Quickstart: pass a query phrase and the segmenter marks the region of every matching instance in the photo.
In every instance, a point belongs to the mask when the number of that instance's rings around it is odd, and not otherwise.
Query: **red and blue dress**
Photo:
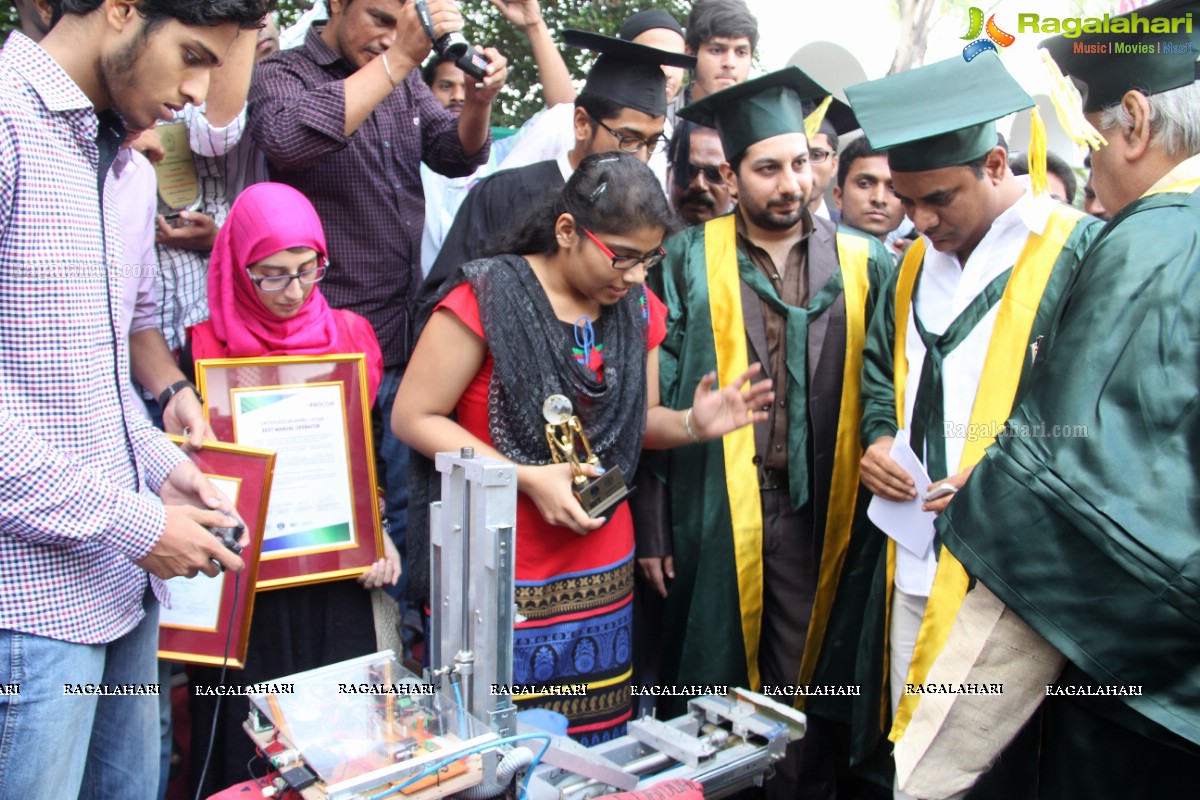
[[[630,681],[632,670],[632,604],[634,580],[634,531],[627,503],[620,503],[603,527],[585,536],[545,522],[531,498],[519,493],[517,510],[516,597],[518,613],[525,618],[514,630],[513,682],[542,687],[573,684],[587,685],[582,696],[541,692],[515,695],[519,708],[544,708],[564,714],[569,720],[568,734],[585,745],[594,745],[622,735],[632,712]],[[456,405],[457,421],[471,433],[490,445],[488,397],[494,362],[490,353]],[[437,307],[454,313],[474,334],[486,339],[476,298],[469,283],[453,289]],[[656,348],[665,337],[665,306],[647,290],[648,348]],[[602,325],[597,325],[594,346],[574,348],[577,362],[591,367],[602,380],[604,354]]]

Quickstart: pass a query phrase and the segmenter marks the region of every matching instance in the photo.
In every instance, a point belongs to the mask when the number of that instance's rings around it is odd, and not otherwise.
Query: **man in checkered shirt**
[[[158,698],[120,692],[155,691],[158,602],[166,597],[164,578],[218,573],[216,562],[238,571],[243,564],[202,526],[226,523],[229,505],[192,464],[146,421],[124,390],[129,374],[128,341],[120,321],[123,273],[123,247],[115,202],[104,193],[108,168],[127,129],[145,129],[185,104],[203,102],[211,72],[241,29],[254,27],[266,12],[266,0],[62,0],[65,16],[39,47],[19,32],[11,34],[0,55],[0,564],[0,799],[49,797],[154,798],[158,782]]]

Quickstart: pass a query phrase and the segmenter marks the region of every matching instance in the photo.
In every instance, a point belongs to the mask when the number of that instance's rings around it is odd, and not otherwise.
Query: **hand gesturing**
[[[692,430],[703,440],[719,438],[745,425],[765,421],[769,414],[763,409],[775,400],[771,380],[767,379],[747,384],[756,375],[761,372],[761,364],[755,363],[728,385],[715,392],[711,390],[718,376],[715,372],[709,373],[702,378],[696,388],[693,401],[691,422]]]

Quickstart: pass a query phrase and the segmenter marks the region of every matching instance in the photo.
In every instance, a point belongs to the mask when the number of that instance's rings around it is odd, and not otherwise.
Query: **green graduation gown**
[[[1070,661],[1060,683],[1141,686],[1141,696],[1045,699],[1039,797],[1129,798],[1195,796],[1200,775],[1200,458],[1200,161],[1190,159],[1190,180],[1131,203],[1109,223],[1087,256],[1051,330],[1028,391],[1010,420],[1011,432],[997,440],[937,525],[942,542],[966,568]]]
[[[892,726],[887,690],[887,619],[892,587],[886,536],[871,523],[860,509],[824,648],[816,672],[814,683],[830,685],[857,685],[862,693],[856,697],[809,697],[806,709],[819,716],[851,725],[851,762],[869,779],[889,786],[892,778],[891,744],[885,739]],[[879,437],[895,435],[897,428],[895,357],[897,333],[897,286],[902,274],[898,272],[887,288],[869,329],[864,356],[862,437],[864,448]],[[1026,345],[1031,345],[1047,333],[1061,295],[1101,227],[1100,221],[1087,217],[1076,223],[1057,254],[1036,308]],[[1015,392],[1017,398],[1027,389],[1034,348],[1024,345],[1025,354]],[[869,502],[870,494],[864,492],[864,502]],[[961,601],[951,596],[947,602]],[[908,368],[920,369],[919,363]]]
[[[749,463],[756,447],[745,450],[745,464],[727,459],[732,435],[723,439],[656,454],[657,471],[667,484],[671,540],[676,575],[665,604],[663,647],[663,684],[678,686],[750,685],[757,644],[748,626],[755,625],[752,594],[755,580],[761,592],[761,547],[755,555],[744,527],[735,535],[738,500],[731,511],[731,494],[752,495],[750,503],[758,505],[757,467]],[[660,382],[663,405],[679,409],[690,405],[697,382],[707,373],[719,369],[718,342],[741,336],[752,354],[763,348],[751,326],[763,326],[757,299],[742,286],[740,309],[712,308],[704,226],[696,226],[669,240],[662,270],[651,278],[652,287],[668,308],[667,337],[660,349]],[[815,531],[824,531],[836,461],[854,461],[849,509],[852,514],[860,451],[850,435],[856,453],[850,459],[835,456],[839,414],[845,400],[848,329],[846,303],[841,296],[809,326],[808,358],[809,470]],[[820,291],[831,273],[841,270],[846,282],[855,284],[860,344],[878,295],[893,269],[889,254],[877,240],[839,231],[820,220],[809,244],[810,297]],[[865,255],[853,269],[838,264],[843,252],[854,250]],[[854,410],[851,435],[857,427],[857,380],[850,380]],[[727,484],[731,467],[738,470],[740,484]],[[741,268],[755,269],[740,252],[736,255]],[[772,375],[781,393],[784,379]],[[720,296],[737,298],[738,289]],[[677,709],[679,704],[664,703],[664,707]]]

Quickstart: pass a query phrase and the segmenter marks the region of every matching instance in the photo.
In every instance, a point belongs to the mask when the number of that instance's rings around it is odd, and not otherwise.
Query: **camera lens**
[[[440,55],[453,59],[458,59],[468,51],[470,47],[468,42],[461,32],[455,31],[446,34],[439,38],[436,44],[437,49]]]

